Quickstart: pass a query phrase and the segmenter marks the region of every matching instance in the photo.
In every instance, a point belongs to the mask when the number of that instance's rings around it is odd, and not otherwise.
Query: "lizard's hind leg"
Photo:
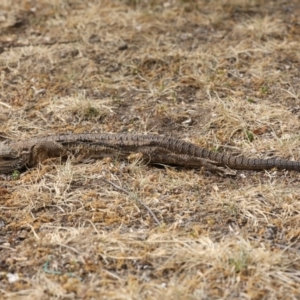
[[[143,154],[145,162],[153,163],[157,163],[171,165],[176,165],[186,167],[196,167],[203,168],[206,170],[223,174],[226,173],[226,169],[216,166],[215,162],[202,158],[192,156],[184,154],[179,154],[173,153],[169,151],[159,147],[153,147],[151,148],[146,148],[139,151]]]

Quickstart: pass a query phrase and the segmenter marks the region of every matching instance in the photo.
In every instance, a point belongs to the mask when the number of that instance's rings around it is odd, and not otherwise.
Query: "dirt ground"
[[[300,5],[298,0],[283,1],[243,0],[198,1],[178,0],[117,0],[113,1],[55,0],[1,0],[0,8],[0,139],[22,139],[61,132],[131,132],[164,134],[184,139],[212,150],[263,158],[274,156],[300,161],[300,85]],[[54,160],[19,174],[15,173],[0,178],[0,295],[2,299],[300,299],[300,173],[288,171],[238,171],[236,176],[224,176],[195,169],[149,166],[134,160],[127,162],[109,159],[79,164],[70,159],[65,162]]]

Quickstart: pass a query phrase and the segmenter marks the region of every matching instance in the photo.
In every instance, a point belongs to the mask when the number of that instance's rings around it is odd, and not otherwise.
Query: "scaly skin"
[[[9,173],[17,169],[21,169],[25,167],[31,167],[48,158],[72,155],[76,157],[80,157],[101,158],[109,156],[120,158],[126,158],[129,154],[136,153],[141,153],[144,160],[149,163],[172,164],[187,167],[203,167],[211,171],[224,172],[221,167],[228,167],[233,169],[250,170],[261,170],[274,168],[290,170],[300,171],[300,162],[274,158],[268,159],[262,159],[248,158],[244,156],[235,156],[228,154],[211,151],[188,142],[170,137],[150,134],[146,135],[141,134],[121,133],[112,134],[108,133],[84,133],[82,134],[59,134],[33,138],[26,140],[5,142],[0,145],[0,173]]]

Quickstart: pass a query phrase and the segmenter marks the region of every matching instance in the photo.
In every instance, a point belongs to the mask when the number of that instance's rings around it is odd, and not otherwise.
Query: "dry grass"
[[[299,80],[300,44],[299,7],[298,0],[285,1],[233,0],[211,1],[157,1],[153,0],[73,1],[53,0],[49,1],[3,0],[0,6],[0,107],[0,130],[2,138],[20,139],[38,135],[69,131],[82,132],[150,132],[174,135],[205,146],[256,157],[277,156],[299,160],[300,98]],[[236,177],[222,177],[193,170],[144,166],[135,161],[128,164],[113,160],[103,160],[88,164],[52,161],[12,179],[2,178],[0,189],[1,204],[0,223],[0,295],[5,299],[299,299],[300,271],[299,253],[300,203],[299,175],[295,172],[239,172]],[[145,205],[150,209],[159,222],[150,214]]]

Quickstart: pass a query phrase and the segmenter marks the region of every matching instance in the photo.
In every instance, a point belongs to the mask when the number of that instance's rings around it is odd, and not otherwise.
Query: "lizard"
[[[203,168],[210,171],[221,173],[225,173],[224,166],[231,169],[250,170],[263,170],[275,168],[282,169],[300,171],[300,161],[292,161],[284,159],[274,158],[265,159],[255,158],[248,158],[242,155],[237,156],[221,152],[212,151],[189,142],[167,136],[151,134],[117,133],[64,133],[30,138],[26,140],[14,141],[5,141],[0,143],[0,173],[8,173],[25,168],[29,168],[34,166],[48,158],[59,157],[67,157],[71,155],[78,158],[86,157],[96,159],[107,157],[114,157],[125,159],[131,154],[136,153],[140,153],[143,160],[149,163],[169,165],[177,165],[185,167],[196,167]]]

